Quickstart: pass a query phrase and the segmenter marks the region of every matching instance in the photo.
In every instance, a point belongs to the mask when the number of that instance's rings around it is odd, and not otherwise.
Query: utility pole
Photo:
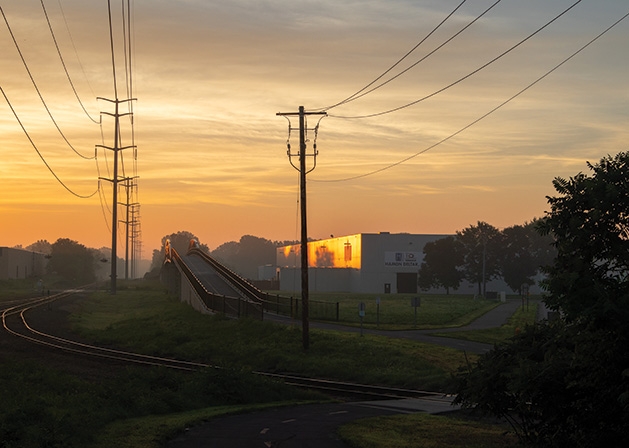
[[[141,260],[141,255],[142,251],[141,244],[140,213],[140,207],[139,203],[131,204],[131,219],[130,223],[131,227],[131,278],[134,279],[137,277],[137,268],[138,260]]]
[[[134,146],[120,147],[120,117],[133,114],[131,112],[127,113],[119,113],[119,104],[132,101],[135,99],[117,100],[119,99],[112,100],[100,97],[96,98],[115,104],[114,113],[102,112],[104,114],[114,117],[114,143],[113,147],[109,147],[102,145],[95,146],[110,150],[114,152],[113,179],[102,178],[98,178],[112,182],[113,195],[112,206],[112,230],[111,267],[111,294],[115,296],[117,287],[116,283],[117,269],[117,239],[118,217],[117,211],[118,205],[118,184],[121,179],[118,178],[118,152],[130,148],[134,148]]]
[[[126,219],[119,222],[125,223],[125,234],[125,279],[129,280],[129,274],[130,258],[129,254],[130,250],[130,241],[133,247],[133,235],[130,235],[130,227],[133,223],[130,219],[131,207],[137,206],[137,203],[131,203],[131,193],[136,184],[131,181],[138,178],[137,177],[130,177],[119,179],[124,182],[124,186],[126,190],[126,202],[121,202],[119,205],[126,207]]]
[[[287,152],[291,165],[300,172],[300,196],[301,218],[301,285],[302,307],[302,341],[304,350],[308,350],[310,345],[309,334],[309,303],[308,254],[307,240],[308,238],[307,228],[306,185],[306,175],[316,167],[316,157],[318,153],[316,147],[316,134],[318,131],[318,125],[313,129],[315,132],[315,141],[313,145],[313,150],[311,154],[307,154],[306,135],[308,130],[306,126],[306,115],[319,115],[323,117],[328,114],[325,112],[305,112],[304,106],[299,106],[299,112],[287,113],[278,113],[275,115],[287,117],[294,116],[299,116],[299,152],[295,154],[291,152],[290,143],[287,144],[288,148]],[[306,159],[307,155],[313,158],[313,168],[307,169]],[[294,164],[292,159],[299,156],[299,168]],[[289,119],[289,136],[291,128]]]

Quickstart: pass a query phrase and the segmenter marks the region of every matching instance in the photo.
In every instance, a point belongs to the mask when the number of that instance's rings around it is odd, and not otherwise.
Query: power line
[[[96,97],[96,96],[90,83],[84,68],[82,64],[69,26],[60,0],[58,0],[59,9],[63,18],[66,29],[76,57],[86,82],[93,96]]]
[[[358,116],[348,116],[330,115],[330,117],[348,119],[358,119],[371,118],[395,112],[413,106],[442,92],[464,81],[500,59],[518,47],[549,26],[579,4],[583,0],[578,0],[570,6],[541,27],[514,45],[478,68],[446,86],[434,92],[419,99],[398,107],[380,112]]]
[[[66,185],[58,176],[47,162],[37,147],[25,128],[7,96],[0,85],[0,91],[4,97],[12,112],[18,123],[31,144],[41,159],[44,164],[59,183],[69,192],[73,195],[79,198],[85,199],[90,198],[98,192],[98,187],[95,192],[89,195],[81,195],[75,192]]]
[[[108,9],[108,17],[110,40],[111,53],[112,65],[113,78],[114,96],[117,101],[118,97],[117,84],[116,75],[115,52],[114,47],[113,28],[111,10],[111,1],[109,0],[107,1]]]
[[[436,147],[458,135],[492,114],[528,90],[562,66],[584,50],[617,25],[629,16],[629,12],[615,22],[569,56],[534,81],[506,100],[483,115],[457,131],[432,145],[408,157],[379,169],[364,174],[341,179],[325,180],[312,179],[313,182],[339,182],[355,180],[373,175],[387,170],[404,163]]]
[[[431,56],[457,37],[479,20],[502,0],[498,0],[491,5],[478,16],[456,33],[436,48],[414,63],[396,75],[374,87],[352,98],[351,101],[358,99],[386,85],[406,73]]]
[[[499,0],[467,26],[460,31],[439,47],[416,63],[399,74],[385,82],[364,93],[363,92],[385,76],[402,62],[409,56],[434,33],[453,15],[460,9],[467,0],[464,0],[434,28],[409,51],[401,58],[385,71],[371,82],[364,87],[345,99],[329,107],[321,109],[319,110],[328,110],[350,102],[359,98],[381,87],[407,71],[425,59],[440,48],[446,44],[477,20],[494,6],[502,0]]]
[[[70,76],[68,71],[53,30],[46,8],[44,4],[44,0],[40,0],[41,5],[53,40],[62,65],[65,73],[75,96],[79,103],[81,107],[90,120],[99,125],[99,121],[95,120],[89,113],[86,109],[78,94],[73,82]]]
[[[10,26],[6,16],[1,6],[0,7],[0,12],[4,19],[6,25],[9,32],[20,57],[32,83],[34,87],[37,92],[40,99],[50,118],[63,139],[74,152],[81,157],[85,159],[90,160],[94,159],[94,157],[89,157],[85,156],[78,152],[68,140],[62,131],[54,118],[43,97],[36,83],[28,66]]]

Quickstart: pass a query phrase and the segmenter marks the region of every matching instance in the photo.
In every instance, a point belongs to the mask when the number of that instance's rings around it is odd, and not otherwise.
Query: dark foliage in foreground
[[[529,327],[509,342],[499,345],[456,379],[457,402],[469,407],[473,407],[509,421],[520,438],[533,446],[572,447],[604,446],[609,447],[626,446],[629,427],[629,399],[625,369],[629,364],[626,339],[606,330],[588,330],[578,325],[567,325],[561,321]]]
[[[546,303],[561,316],[558,320],[530,327],[507,343],[498,346],[455,378],[457,401],[468,407],[475,407],[509,420],[521,439],[537,446],[568,447],[587,447],[596,446],[617,447],[629,445],[629,314],[629,153],[621,153],[616,156],[604,158],[597,165],[587,164],[594,174],[590,176],[581,173],[570,179],[557,178],[553,183],[560,196],[548,198],[551,210],[540,224],[541,233],[554,235],[557,254],[554,264],[548,270]]]

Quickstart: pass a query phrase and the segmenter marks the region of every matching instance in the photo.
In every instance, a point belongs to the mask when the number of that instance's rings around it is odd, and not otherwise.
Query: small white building
[[[0,247],[0,279],[20,279],[37,276],[42,276],[44,273],[47,260],[46,261],[45,255],[41,253],[14,248],[4,247]]]
[[[423,249],[425,244],[449,235],[392,234],[383,232],[376,234],[364,233],[308,242],[309,272],[309,287],[310,291],[331,292],[381,293],[418,293],[418,272],[423,260]],[[277,248],[276,263],[280,270],[280,289],[286,291],[301,291],[301,245],[292,245]]]

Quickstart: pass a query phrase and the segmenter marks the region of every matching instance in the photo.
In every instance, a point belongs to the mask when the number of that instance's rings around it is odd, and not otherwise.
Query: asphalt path
[[[322,404],[285,407],[254,413],[216,418],[207,423],[190,428],[167,444],[167,448],[221,448],[225,447],[254,448],[348,448],[338,437],[337,428],[342,425],[361,418],[408,413],[422,412],[435,414],[455,410],[448,396],[441,399],[433,398]],[[392,331],[363,330],[365,334],[374,334],[394,338],[404,338],[447,346],[475,353],[483,353],[491,349],[491,345],[433,336],[428,333],[447,331],[442,330]],[[501,304],[468,326],[446,330],[449,332],[492,328],[502,326],[522,303],[518,299]],[[313,322],[310,327],[339,331],[360,332],[359,328]],[[265,319],[287,324],[297,325],[297,321],[278,316],[265,315]]]
[[[354,420],[371,417],[420,412],[437,413],[454,410],[449,400],[421,399],[406,400],[375,401],[367,402],[315,404],[278,408],[256,413],[230,416],[215,419],[205,424],[190,428],[178,437],[168,442],[167,448],[278,448],[348,448],[337,436],[337,428]]]
[[[400,339],[408,339],[452,348],[476,354],[482,354],[491,350],[494,345],[446,337],[434,336],[433,333],[448,333],[462,331],[486,329],[499,327],[506,323],[509,319],[521,305],[521,300],[510,300],[494,308],[467,326],[455,328],[423,330],[407,330],[389,331],[369,329],[362,329],[363,334],[368,334]],[[356,333],[360,333],[361,329],[357,327],[317,322],[309,322],[309,328]],[[301,325],[301,321],[282,316],[266,313],[264,317],[266,320],[289,325]]]

